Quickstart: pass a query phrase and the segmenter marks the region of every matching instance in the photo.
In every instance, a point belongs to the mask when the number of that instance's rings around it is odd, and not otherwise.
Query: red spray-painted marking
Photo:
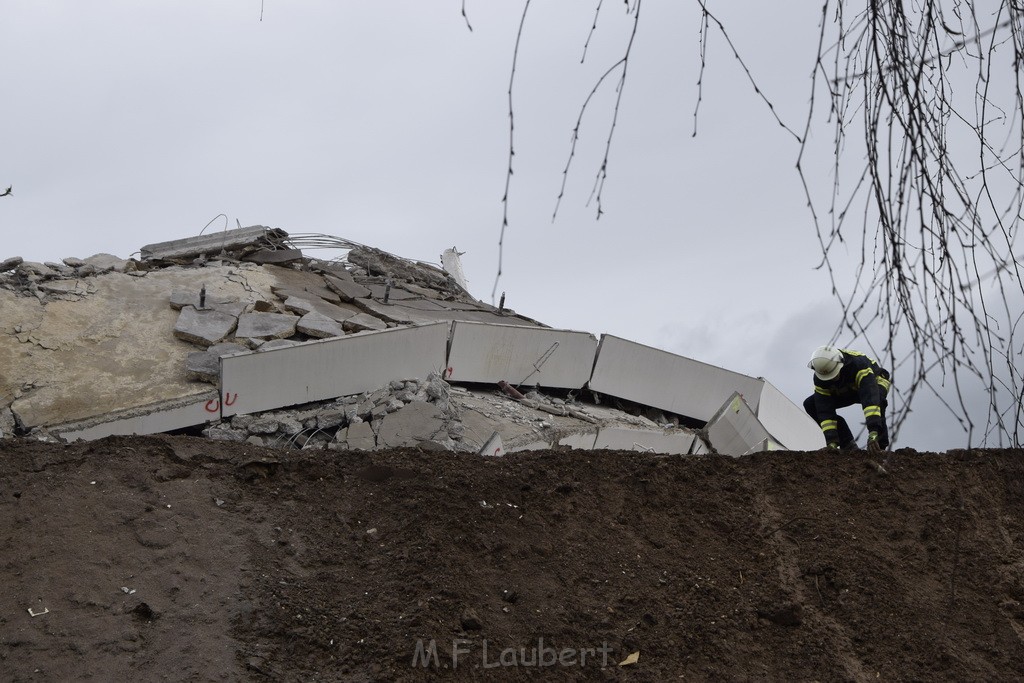
[[[218,412],[220,409],[220,401],[217,399],[212,399],[207,401],[205,405],[205,409],[207,412],[214,413]]]

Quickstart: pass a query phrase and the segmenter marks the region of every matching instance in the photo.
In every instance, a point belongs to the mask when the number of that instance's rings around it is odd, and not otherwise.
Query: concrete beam
[[[287,237],[287,233],[278,229],[272,229],[265,226],[253,226],[244,228],[223,231],[192,237],[147,245],[140,248],[140,255],[143,260],[154,259],[181,259],[197,257],[205,253],[212,257],[223,251],[230,251],[242,247],[259,245],[267,240],[273,240],[275,244]]]
[[[220,403],[217,390],[210,390],[199,394],[106,414],[97,418],[62,424],[49,428],[49,432],[65,441],[85,440],[90,441],[113,435],[140,435],[161,433],[207,423],[220,418]]]
[[[763,381],[758,379],[610,335],[602,335],[589,387],[595,391],[699,420],[708,421],[733,392],[738,392],[756,409],[761,392]]]
[[[554,388],[581,389],[589,379],[598,345],[597,339],[589,333],[528,327],[457,321],[454,325],[445,379],[454,382],[475,382],[492,384],[504,380],[516,386],[530,386],[537,385]]]
[[[396,378],[423,378],[432,371],[444,368],[450,322],[442,322],[422,326],[398,328],[315,341],[291,347],[230,356],[221,359],[222,410],[225,417],[340,397],[378,389]]]

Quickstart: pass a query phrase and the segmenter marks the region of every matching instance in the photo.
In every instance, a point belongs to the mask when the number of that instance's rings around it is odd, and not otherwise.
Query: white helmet
[[[839,373],[843,366],[843,356],[840,350],[832,346],[825,345],[818,348],[813,354],[811,359],[807,366],[814,371],[819,380],[828,381],[834,379]]]

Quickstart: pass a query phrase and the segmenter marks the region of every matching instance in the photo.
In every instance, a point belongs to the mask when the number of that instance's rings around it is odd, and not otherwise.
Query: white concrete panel
[[[742,456],[770,436],[746,402],[738,393],[734,393],[721,407],[708,423],[706,429],[711,446],[720,454],[734,456]]]
[[[761,393],[762,380],[606,334],[601,339],[593,374],[588,385],[593,390],[702,421],[708,421],[733,392],[739,392],[755,410]]]
[[[685,430],[657,431],[616,427],[599,429],[594,449],[621,450],[630,450],[670,454],[689,454],[696,437],[695,433]]]
[[[590,377],[598,344],[597,339],[590,333],[541,328],[457,321],[454,325],[445,378],[451,381],[494,383],[504,380],[515,386],[535,386],[574,389],[582,388]]]
[[[397,328],[315,341],[290,347],[223,357],[221,363],[222,410],[225,417],[356,394],[377,389],[394,379],[424,378],[432,371],[444,371],[450,323],[446,321],[421,326]]]
[[[820,428],[801,406],[794,403],[769,382],[765,380],[757,410],[758,419],[773,437],[788,450],[807,451],[820,449],[826,446],[823,434]]]
[[[567,446],[573,449],[586,450],[593,450],[598,432],[594,431],[592,432],[585,432],[568,435],[559,439],[558,444],[561,446]]]
[[[98,418],[54,426],[48,431],[66,441],[84,440],[89,441],[113,435],[140,435],[161,433],[193,426],[220,419],[220,406],[216,390],[209,390],[197,395],[169,401],[165,401],[129,410],[115,412]]]

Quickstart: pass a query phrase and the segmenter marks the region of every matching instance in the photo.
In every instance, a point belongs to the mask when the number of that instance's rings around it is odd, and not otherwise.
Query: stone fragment
[[[276,417],[279,424],[278,430],[287,435],[291,436],[302,432],[304,428],[303,423],[301,423],[297,420],[286,416],[279,416]]]
[[[16,421],[12,410],[8,407],[0,408],[0,439],[9,438],[13,437],[16,426]]]
[[[73,257],[68,257],[61,260],[66,265],[73,268],[79,268],[87,264],[85,261],[79,258]]]
[[[22,257],[16,257],[18,256],[8,258],[0,262],[0,272],[5,272],[13,270],[19,266],[24,262]]]
[[[345,332],[341,324],[323,314],[313,311],[302,316],[297,322],[296,327],[298,331],[311,337],[324,338],[343,336]]]
[[[261,446],[265,446],[266,444],[265,439],[262,437],[254,435],[250,435],[246,440],[246,442],[254,445]]]
[[[371,421],[382,418],[389,413],[388,406],[383,404],[374,407],[370,412]]]
[[[279,312],[277,308],[273,303],[263,300],[257,300],[254,305],[254,312]]]
[[[210,310],[197,311],[193,306],[185,306],[181,311],[173,332],[177,338],[204,346],[209,346],[221,342],[230,335],[237,325],[237,317],[220,311]]]
[[[358,299],[366,298],[370,297],[371,293],[369,289],[356,283],[350,279],[344,279],[330,275],[325,275],[324,279],[330,289],[337,293],[342,300],[348,302]]]
[[[366,313],[360,313],[343,321],[342,326],[346,332],[357,332],[369,330],[380,330],[387,329],[387,324],[383,321],[376,317]]]
[[[278,420],[267,418],[257,418],[247,426],[247,430],[250,434],[263,435],[268,435],[276,433],[280,426]]]
[[[73,273],[73,269],[69,267],[62,263],[50,262],[44,262],[44,265],[54,271],[66,276]]]
[[[290,314],[270,313],[249,313],[238,316],[238,326],[235,336],[241,338],[270,339],[284,339],[295,334],[298,317]]]
[[[336,438],[338,442],[345,446],[350,450],[373,450],[376,446],[376,437],[370,424],[365,422],[351,424],[346,428],[338,431]]]
[[[316,418],[316,427],[321,430],[339,426],[345,421],[345,410],[328,410],[319,414]]]
[[[207,349],[207,353],[213,354],[219,358],[223,356],[235,353],[248,351],[247,347],[240,344],[229,342],[214,344]]]
[[[444,419],[441,410],[435,405],[427,403],[412,403],[397,411],[383,417],[378,434],[378,443],[383,448],[408,447],[415,446],[424,441],[432,440],[439,434],[444,432]]]

